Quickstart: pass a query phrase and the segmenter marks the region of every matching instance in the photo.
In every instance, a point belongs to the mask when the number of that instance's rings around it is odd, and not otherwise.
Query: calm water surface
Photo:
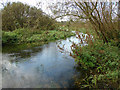
[[[72,87],[74,81],[73,76],[79,73],[74,69],[75,64],[74,59],[71,57],[70,57],[68,53],[61,53],[57,46],[56,42],[52,42],[48,44],[47,44],[27,50],[23,50],[16,53],[3,53],[2,58],[3,62],[2,69],[2,87],[5,88],[59,88],[68,87]],[[71,40],[77,43],[80,41],[77,38],[73,37],[72,37],[65,40],[62,40],[62,45],[65,44],[65,47],[66,51],[70,51],[71,42],[68,40]],[[79,74],[81,74],[80,71]]]

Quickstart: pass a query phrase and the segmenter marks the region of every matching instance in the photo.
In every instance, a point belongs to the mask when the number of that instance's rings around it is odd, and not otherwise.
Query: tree
[[[99,2],[101,1],[97,2],[83,2],[79,0],[76,0],[72,1],[68,0],[67,2],[58,2],[57,4],[50,6],[51,9],[55,16],[55,19],[61,17],[66,16],[70,16],[77,17],[79,19],[85,19],[89,21],[90,21],[90,22],[94,28],[94,29],[99,37],[102,37],[103,41],[107,43],[109,40],[110,39],[115,39],[119,40],[119,36],[118,23],[116,26],[116,21],[115,23],[114,19],[119,17],[118,12],[117,14],[118,2]]]
[[[56,20],[53,20],[40,9],[36,8],[37,7],[32,7],[26,4],[20,3],[22,2],[19,2],[15,3],[17,2],[9,3],[11,2],[7,3],[6,7],[5,5],[4,8],[2,10],[2,29],[8,31],[12,31],[19,28],[30,28],[41,29],[45,29],[44,27],[48,27],[46,29],[49,29],[54,28],[54,21]]]
[[[14,3],[16,2],[10,3],[11,2],[7,3],[6,7],[5,5],[4,8],[2,11],[2,29],[5,30],[10,30],[11,31],[21,27],[22,29],[24,27],[24,23],[25,23],[27,18],[30,6],[27,5],[20,2]]]

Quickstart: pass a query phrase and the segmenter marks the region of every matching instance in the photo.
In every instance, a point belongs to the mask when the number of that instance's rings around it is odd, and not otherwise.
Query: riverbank
[[[33,48],[22,50],[16,53],[3,53],[2,56],[3,62],[2,66],[3,74],[3,88],[71,88],[74,80],[73,79],[74,74],[78,74],[77,73],[74,67],[75,63],[73,58],[66,54],[66,55],[60,52],[56,44],[56,42],[59,42],[60,40],[57,41],[48,43],[41,46],[38,46]],[[72,39],[74,38],[68,38],[64,40],[62,40],[62,43],[66,43],[68,44],[64,46],[68,48],[69,48],[71,44],[69,44],[69,40],[74,40]],[[11,49],[12,48],[8,48],[7,50]],[[76,38],[74,39],[75,40],[76,40]],[[15,48],[14,45],[13,47]],[[73,35],[72,37],[74,37]]]
[[[81,46],[82,42],[80,45],[76,44],[73,45],[73,47],[75,47],[72,54],[70,54],[75,60],[77,64],[75,65],[77,72],[81,72],[81,70],[83,74],[84,72],[83,77],[82,77],[78,75],[75,77],[75,87],[80,88],[119,88],[119,79],[118,77],[119,73],[118,68],[119,70],[119,62],[120,58],[119,43],[112,41],[108,43],[103,43],[102,40],[98,39],[94,34],[94,32],[90,33],[88,33],[88,37],[86,41],[89,44],[86,46]],[[7,39],[7,42],[9,42],[9,46],[7,46],[7,43],[4,47],[3,45],[3,52],[15,52],[19,51],[23,49],[27,49],[33,47],[42,45],[50,42],[53,41],[66,38],[75,35],[69,31],[64,31],[65,28],[64,27],[59,30],[49,30],[45,31],[39,30],[31,30],[30,32],[28,28],[26,31],[26,32],[24,32],[25,30],[24,29],[18,30],[16,30],[12,32],[3,32],[3,36],[4,35],[2,40],[5,40],[5,34],[7,38],[9,35],[9,39]],[[82,28],[84,29],[79,29],[79,32],[87,33],[86,29]],[[93,35],[94,39],[94,42],[89,36],[89,35]],[[81,40],[84,36],[83,34],[81,38],[79,36],[77,37]],[[10,38],[11,37],[13,38]]]
[[[78,71],[84,70],[85,74],[83,78],[80,78],[76,77],[75,80],[75,86],[79,88],[109,88],[118,89],[120,88],[119,85],[119,69],[120,51],[120,45],[118,41],[112,41],[112,40],[107,43],[103,43],[103,41],[94,37],[94,39],[93,39],[90,37],[91,33],[88,33],[88,39],[87,37],[85,41],[86,41],[88,45],[87,46],[83,46],[80,44],[84,44],[84,41],[82,37],[86,37],[83,35],[82,36],[77,33],[76,33],[81,41],[81,43],[79,44],[73,44],[72,46],[73,50],[72,48],[73,53],[70,54],[75,60],[77,64],[76,67]]]
[[[80,28],[78,28],[76,33],[77,37],[81,42],[82,43],[76,44],[78,43],[73,43],[72,48],[72,53],[70,53],[70,57],[71,56],[75,59],[76,65],[76,70],[79,72],[84,72],[83,77],[82,77],[78,75],[75,76],[75,87],[80,88],[87,88],[85,89],[92,88],[103,88],[103,89],[107,88],[118,89],[120,88],[119,85],[119,69],[120,51],[120,44],[118,39],[109,39],[109,41],[108,43],[104,43],[97,35],[94,30],[90,29]],[[85,45],[81,45],[85,43],[85,42],[89,45],[83,46]],[[82,35],[78,34],[81,32],[85,34]],[[83,35],[86,34],[87,34],[87,36]],[[92,34],[93,38],[91,36]],[[85,38],[87,39],[84,39]]]
[[[14,31],[10,32],[8,32],[2,31],[2,40],[3,52],[12,52],[24,49],[27,49],[33,47],[42,45],[50,42],[53,41],[61,39],[66,39],[68,37],[75,35],[75,34],[70,31],[53,30],[42,30],[26,29],[22,28],[24,29],[18,29]],[[9,49],[5,49],[7,48],[9,48]],[[13,47],[11,48],[8,47]]]

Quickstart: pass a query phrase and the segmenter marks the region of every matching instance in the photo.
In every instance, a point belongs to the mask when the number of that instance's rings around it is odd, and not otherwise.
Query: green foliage
[[[2,42],[3,44],[10,43],[11,44],[19,42],[18,41],[17,34],[12,32],[6,32],[2,31]]]
[[[22,2],[17,2],[17,3],[15,2],[11,3],[9,2],[2,10],[2,29],[6,31],[12,31],[16,29],[23,28],[28,28],[41,29],[45,29],[43,30],[49,29],[53,29],[51,30],[55,29],[55,21],[47,15],[40,9],[38,9],[35,7],[30,7],[29,5],[21,3]]]
[[[86,68],[91,68],[97,66],[101,66],[102,64],[110,62],[110,63],[114,61],[118,61],[120,58],[118,58],[119,56],[118,52],[118,48],[117,47],[109,46],[106,44],[101,45],[103,44],[101,43],[94,43],[93,46],[88,46],[82,47],[82,52],[80,52],[78,56],[80,56],[80,61],[85,63],[83,64],[86,65]]]
[[[89,71],[90,73],[90,75],[84,80],[87,82],[86,84],[84,83],[84,85],[88,85],[88,87],[94,87],[92,88],[96,87],[99,88],[99,84],[97,83],[102,83],[104,82],[109,85],[104,87],[109,87],[110,85],[114,87],[112,84],[115,83],[117,85],[118,85],[117,80],[118,82],[118,71],[120,56],[120,52],[118,47],[114,46],[111,45],[111,43],[107,44],[103,44],[101,41],[97,42],[97,41],[92,44],[94,45],[90,45],[82,47],[78,45],[75,46],[77,47],[73,49],[73,55],[77,64],[79,65],[84,69]],[[96,75],[97,78],[93,77]],[[87,80],[88,78],[88,81],[86,81]],[[96,82],[96,86],[95,84]],[[81,83],[80,85],[82,85]],[[93,78],[90,78],[91,77]]]
[[[2,17],[3,15],[2,20],[2,26],[3,30],[10,31],[15,30],[17,28],[23,27],[23,24],[26,22],[27,18],[28,17],[26,17],[28,14],[30,6],[27,5],[19,2],[15,3],[16,2],[10,3],[11,2],[7,3],[7,4],[2,11]],[[26,13],[26,16],[25,15]]]
[[[2,31],[2,35],[3,39],[2,37],[2,42],[4,45],[7,44],[19,44],[28,43],[32,43],[37,44],[34,46],[39,45],[40,45],[39,43],[43,42],[45,43],[50,41],[54,41],[60,39],[64,39],[73,35],[75,35],[71,32],[68,32],[56,30],[47,30],[47,31],[36,29],[30,29],[20,28],[22,29],[17,29],[11,32],[8,32]]]

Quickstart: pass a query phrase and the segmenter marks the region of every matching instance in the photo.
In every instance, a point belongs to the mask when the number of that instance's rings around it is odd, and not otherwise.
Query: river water
[[[81,73],[76,71],[75,66],[75,62],[73,58],[69,56],[69,53],[61,53],[56,43],[60,42],[58,41],[54,42],[52,42],[48,44],[46,44],[42,46],[32,48],[28,50],[22,50],[18,52],[12,53],[3,53],[2,56],[2,87],[5,88],[68,88],[73,87],[73,86],[74,78],[73,80],[74,75],[78,74],[82,74]],[[71,37],[61,41],[61,47],[64,43],[65,44],[65,48],[67,51],[71,51],[70,47],[72,43],[68,40],[74,41],[76,43],[81,42],[75,37]]]

